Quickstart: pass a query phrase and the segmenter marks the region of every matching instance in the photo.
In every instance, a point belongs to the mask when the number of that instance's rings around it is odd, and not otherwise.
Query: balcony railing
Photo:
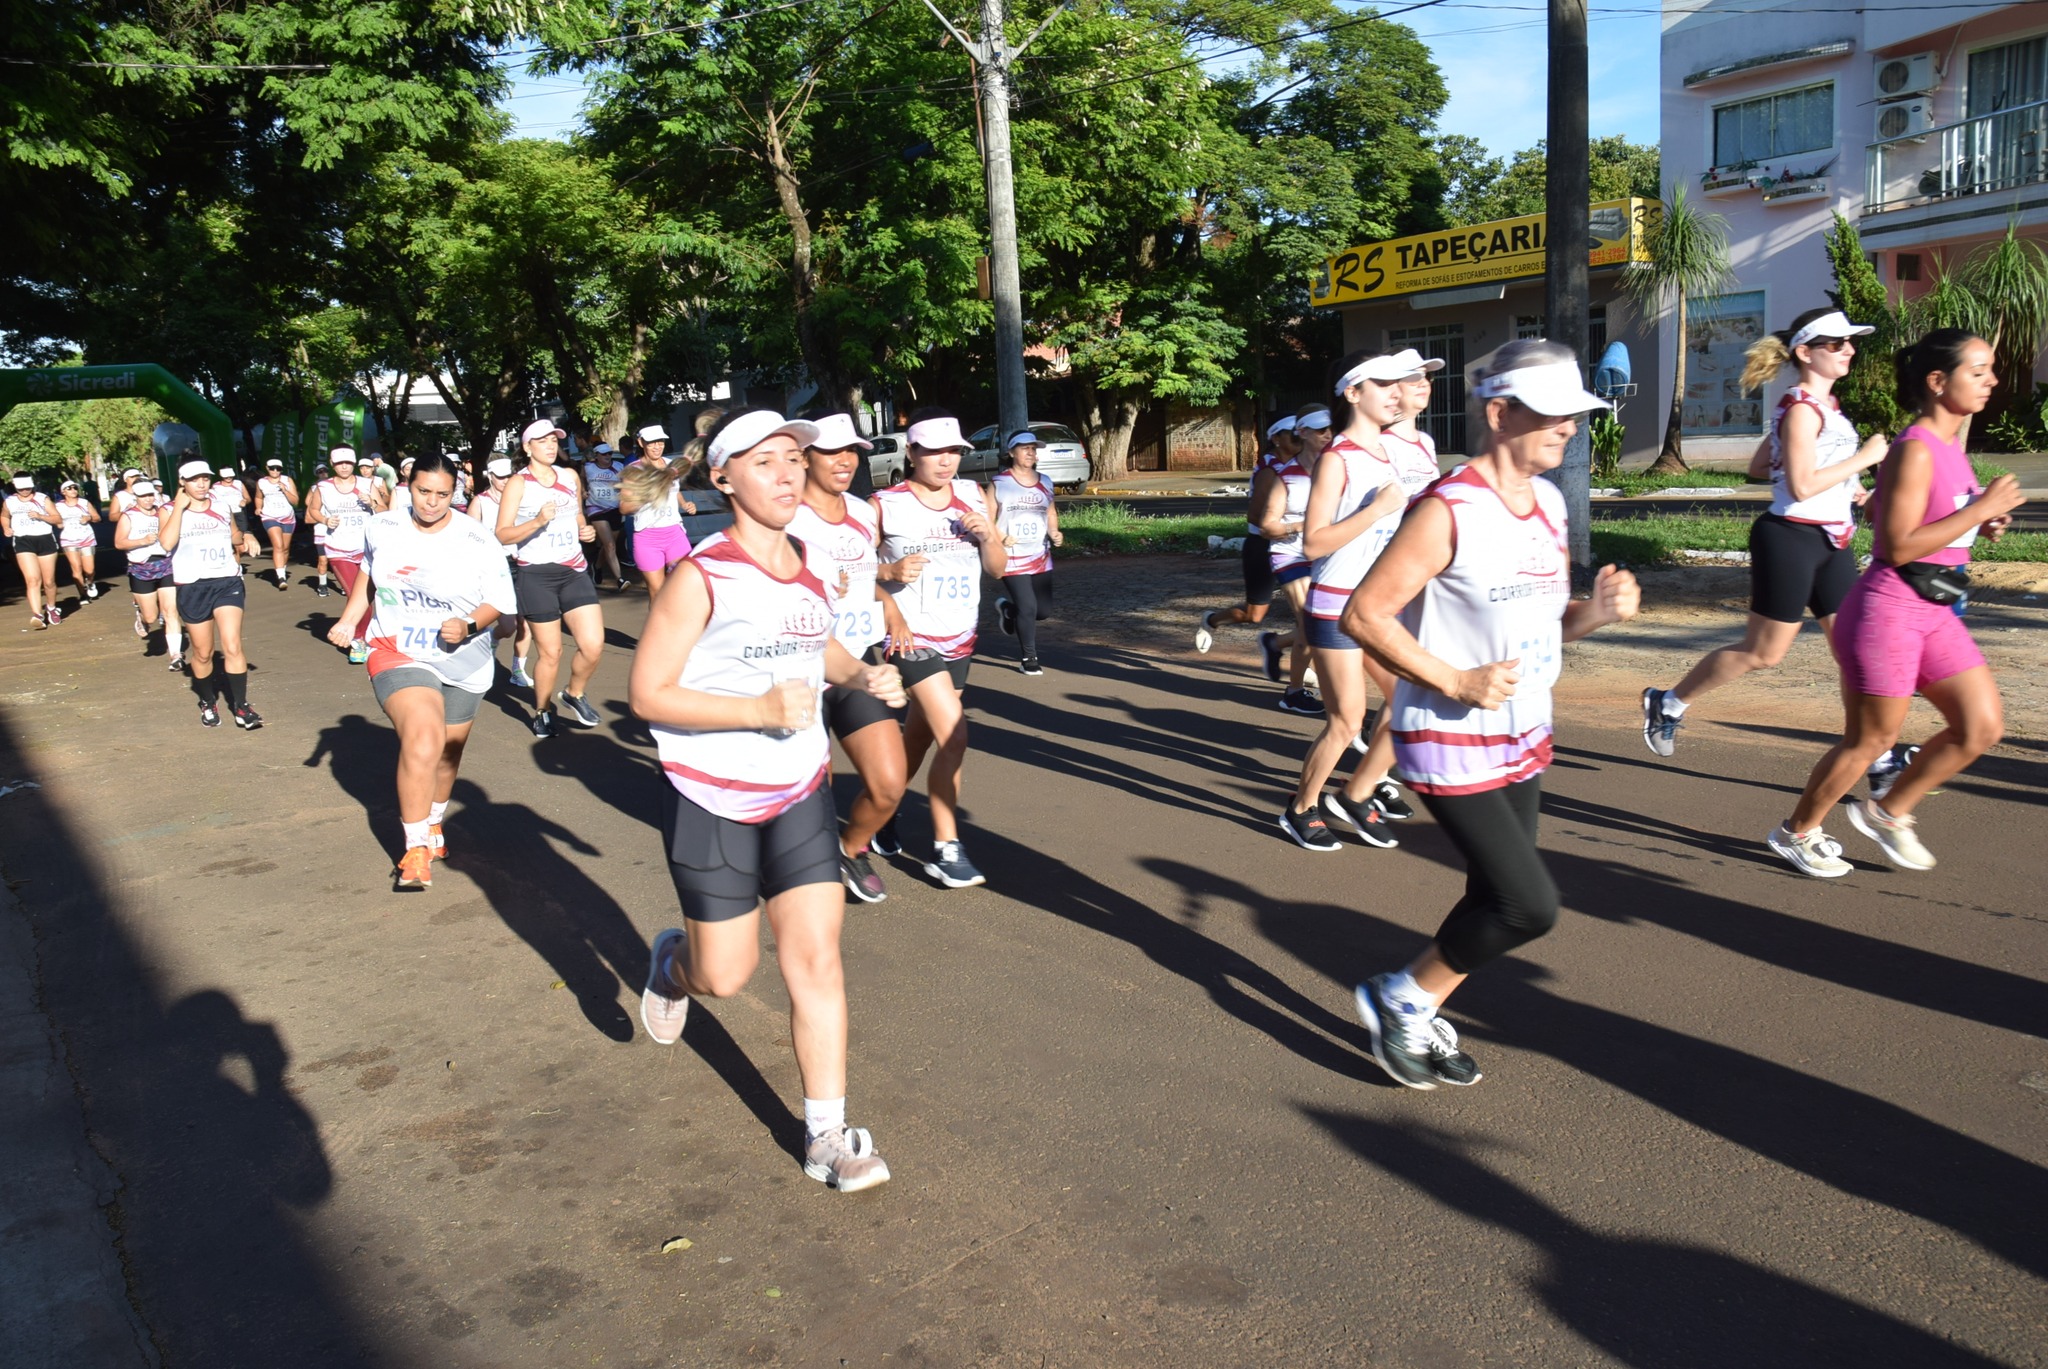
[[[1867,146],[1865,215],[2048,182],[2048,99]]]

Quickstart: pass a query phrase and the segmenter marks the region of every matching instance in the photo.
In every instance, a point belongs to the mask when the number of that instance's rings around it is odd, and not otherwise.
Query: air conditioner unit
[[[1874,86],[1878,100],[1892,100],[1908,96],[1929,94],[1939,88],[1940,80],[1935,53],[1926,52],[1899,57],[1878,59],[1875,65]]]
[[[1928,131],[1936,126],[1936,119],[1932,100],[1919,98],[1882,106],[1876,110],[1875,133],[1878,141],[1902,140],[1923,141]]]

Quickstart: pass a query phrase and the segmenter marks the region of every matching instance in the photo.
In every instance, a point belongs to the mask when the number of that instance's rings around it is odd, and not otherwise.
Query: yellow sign
[[[1311,283],[1311,303],[1316,306],[1331,306],[1436,290],[1542,276],[1546,267],[1546,215],[1538,214],[1361,245],[1329,259]],[[1662,212],[1655,200],[1631,198],[1598,203],[1591,207],[1589,265],[1595,267],[1647,260],[1647,238]]]

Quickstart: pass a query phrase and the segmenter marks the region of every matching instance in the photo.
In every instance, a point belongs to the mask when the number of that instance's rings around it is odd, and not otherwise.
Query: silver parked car
[[[906,431],[871,435],[866,439],[872,443],[872,450],[867,454],[871,479],[876,490],[884,489],[906,480],[908,469],[908,441]]]
[[[1088,479],[1090,472],[1089,457],[1078,435],[1064,425],[1046,422],[1034,422],[1027,425],[1039,438],[1038,470],[1056,489],[1067,490],[1078,489]],[[961,474],[986,482],[996,474],[1001,464],[1000,436],[996,427],[988,426],[969,436],[974,449],[962,459]]]

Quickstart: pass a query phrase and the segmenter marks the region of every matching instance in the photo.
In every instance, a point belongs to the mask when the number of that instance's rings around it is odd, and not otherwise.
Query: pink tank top
[[[1919,522],[1921,526],[1948,518],[1983,492],[1960,443],[1946,441],[1924,425],[1915,423],[1902,432],[1893,450],[1908,439],[1917,439],[1927,447],[1932,458],[1932,471],[1925,509],[1920,512]],[[1968,562],[1978,529],[1974,527],[1950,544],[1921,559],[1934,563],[1958,565]],[[1881,479],[1871,502],[1878,543],[1878,560],[1885,560],[1884,535],[1885,505],[1890,493],[1888,479]]]

